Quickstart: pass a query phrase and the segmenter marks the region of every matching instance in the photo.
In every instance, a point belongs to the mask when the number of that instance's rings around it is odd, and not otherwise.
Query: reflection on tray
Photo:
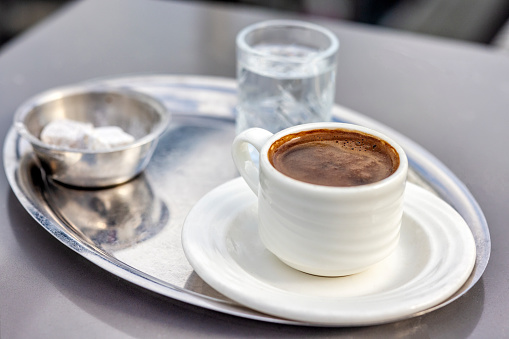
[[[114,251],[133,246],[135,244],[146,240],[157,234],[169,220],[169,210],[164,202],[156,198],[151,187],[143,174],[133,180],[121,185],[105,189],[91,190],[78,189],[62,185],[51,180],[46,180],[46,197],[50,206],[72,228],[81,233],[95,245],[109,251]]]

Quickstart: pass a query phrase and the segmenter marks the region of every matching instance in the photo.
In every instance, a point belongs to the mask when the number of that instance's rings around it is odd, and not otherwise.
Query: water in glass
[[[333,101],[335,82],[335,65],[316,57],[318,51],[304,47],[287,45],[269,45],[265,44],[256,46],[257,53],[238,60],[237,72],[239,91],[239,104],[237,108],[237,133],[251,127],[261,127],[274,133],[285,128],[298,124],[311,122],[328,121]],[[266,58],[269,54],[272,58]]]

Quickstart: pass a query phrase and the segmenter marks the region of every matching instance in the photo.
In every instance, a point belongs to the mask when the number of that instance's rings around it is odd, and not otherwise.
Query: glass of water
[[[237,133],[252,127],[261,127],[274,133],[288,127],[304,123],[326,121],[330,120],[331,109],[334,102],[336,67],[339,42],[333,33],[323,27],[306,22],[287,20],[275,20],[255,24],[245,28],[237,35],[237,66],[238,98],[236,128]]]

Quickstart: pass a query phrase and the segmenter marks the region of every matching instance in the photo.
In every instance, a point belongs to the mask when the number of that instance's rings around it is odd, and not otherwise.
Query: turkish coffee
[[[268,153],[269,161],[278,171],[296,180],[318,185],[343,187],[364,185],[377,182],[386,178],[396,171],[399,165],[399,156],[395,149],[387,142],[370,134],[344,129],[319,129],[286,135],[272,144]]]

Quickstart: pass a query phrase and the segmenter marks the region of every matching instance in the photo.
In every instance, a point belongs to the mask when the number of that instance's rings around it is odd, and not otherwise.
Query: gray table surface
[[[509,228],[507,224],[509,217],[509,158],[506,153],[509,141],[509,57],[485,46],[434,38],[367,26],[242,7],[184,2],[133,0],[89,0],[73,3],[0,50],[0,139],[4,141],[15,108],[32,95],[50,88],[100,77],[130,74],[173,74],[235,77],[234,36],[241,28],[251,23],[272,18],[298,18],[316,22],[334,30],[341,42],[340,64],[338,69],[336,102],[382,122],[414,140],[437,157],[467,185],[485,213],[492,237],[492,250],[490,262],[481,280],[464,296],[455,302],[430,314],[405,321],[378,326],[354,328],[313,328],[271,324],[239,318],[199,308],[153,294],[105,272],[60,243],[36,223],[25,211],[12,192],[4,173],[0,178],[0,338],[127,338],[192,337],[371,337],[495,338],[509,337]]]

